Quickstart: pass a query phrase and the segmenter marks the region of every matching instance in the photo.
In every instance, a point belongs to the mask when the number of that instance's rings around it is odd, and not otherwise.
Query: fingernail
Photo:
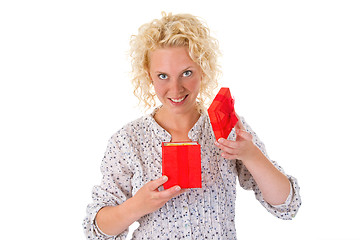
[[[176,191],[180,191],[181,189],[181,187],[180,186],[176,186],[175,189]]]
[[[164,175],[162,178],[165,182],[166,181],[168,180],[168,177]]]
[[[221,137],[218,141],[219,143],[223,143],[224,141],[223,137],[222,139]]]

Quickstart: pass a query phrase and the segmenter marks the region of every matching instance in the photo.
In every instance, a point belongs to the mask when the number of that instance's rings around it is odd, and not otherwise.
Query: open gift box
[[[178,184],[181,188],[202,188],[201,169],[201,146],[196,142],[162,142],[162,174],[168,176],[168,181],[163,184],[164,189],[170,188]]]

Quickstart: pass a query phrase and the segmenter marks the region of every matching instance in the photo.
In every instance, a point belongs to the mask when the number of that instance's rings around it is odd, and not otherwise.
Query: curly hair
[[[159,48],[170,47],[188,47],[190,58],[201,67],[203,73],[200,86],[200,91],[197,99],[200,109],[203,109],[213,97],[213,92],[217,85],[217,80],[221,73],[217,58],[220,53],[217,40],[210,36],[210,30],[206,25],[193,15],[187,14],[178,14],[174,15],[162,12],[162,18],[154,20],[141,26],[138,31],[138,35],[131,36],[130,45],[130,54],[132,66],[132,82],[134,86],[134,95],[138,98],[140,103],[143,103],[146,109],[156,105],[155,97],[156,95],[149,74],[149,53]]]

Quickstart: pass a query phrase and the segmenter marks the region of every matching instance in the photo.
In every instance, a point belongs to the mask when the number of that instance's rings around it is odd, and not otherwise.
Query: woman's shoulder
[[[147,124],[148,118],[147,116],[142,116],[130,122],[129,122],[122,127],[111,135],[110,139],[108,141],[108,145],[109,145],[120,148],[127,148],[135,147],[138,145],[135,143],[139,143],[143,135],[143,130],[141,129],[145,129]]]
[[[145,130],[148,129],[151,124],[151,116],[149,115],[145,115],[127,123],[112,135],[115,136],[132,136],[135,134]]]

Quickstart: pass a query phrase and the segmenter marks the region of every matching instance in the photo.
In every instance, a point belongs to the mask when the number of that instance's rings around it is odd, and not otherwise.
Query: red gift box
[[[202,188],[201,177],[201,146],[196,142],[162,142],[162,174],[168,176],[168,181],[163,184],[164,189],[170,188],[178,184],[181,188]]]
[[[221,88],[209,108],[208,112],[210,120],[216,139],[223,138],[227,139],[227,138],[235,124],[237,123],[238,119],[235,113],[234,106],[234,100],[231,96],[229,88]]]

